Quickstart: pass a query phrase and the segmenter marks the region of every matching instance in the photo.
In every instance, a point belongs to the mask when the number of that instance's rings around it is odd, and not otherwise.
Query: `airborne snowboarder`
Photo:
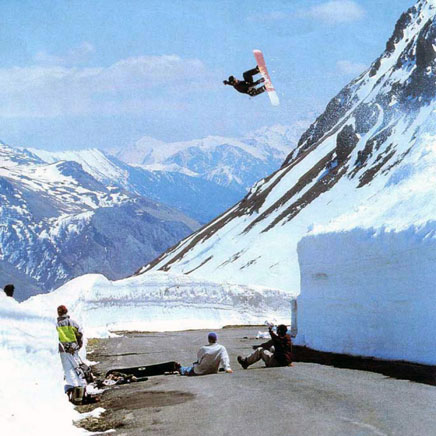
[[[254,96],[258,95],[266,91],[272,105],[277,106],[280,104],[279,99],[272,83],[268,72],[263,54],[260,50],[256,49],[253,52],[257,65],[254,69],[249,70],[243,73],[244,80],[237,80],[234,76],[230,76],[228,79],[223,81],[224,85],[232,85],[238,92]],[[260,73],[262,77],[255,82],[252,77],[256,75]],[[261,83],[265,83],[261,86],[257,88],[255,87]]]
[[[252,77],[260,73],[259,67],[257,65],[256,67],[243,73],[244,80],[238,80],[233,76],[229,76],[228,80],[223,81],[224,85],[229,85],[234,87],[238,92],[242,93],[247,94],[253,97],[262,93],[267,89],[263,86],[257,88],[255,87],[266,80],[263,77],[256,81],[254,81]]]

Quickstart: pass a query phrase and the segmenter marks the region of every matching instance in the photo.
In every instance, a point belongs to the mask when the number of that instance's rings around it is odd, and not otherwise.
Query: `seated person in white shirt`
[[[208,334],[208,345],[205,345],[200,348],[197,354],[197,361],[191,366],[186,366],[188,367],[181,366],[178,370],[181,375],[193,376],[211,374],[216,374],[221,366],[228,374],[233,372],[230,366],[229,357],[226,349],[224,346],[217,343],[217,337],[216,333],[212,332]]]

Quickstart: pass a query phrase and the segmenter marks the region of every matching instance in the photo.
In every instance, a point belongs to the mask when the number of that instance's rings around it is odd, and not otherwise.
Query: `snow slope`
[[[141,195],[177,209],[201,223],[205,223],[219,215],[242,198],[246,191],[242,189],[232,189],[208,180],[191,171],[185,170],[181,171],[177,165],[156,165],[151,168],[126,164],[115,157],[97,149],[90,149],[75,151],[50,152],[38,149],[30,149],[24,150],[40,158],[43,162],[52,163],[63,161],[70,161],[79,163],[85,171],[106,186],[114,186],[136,195]],[[209,200],[213,198],[213,203]]]
[[[314,229],[336,223],[336,227],[373,226],[385,225],[401,229],[415,223],[424,223],[435,218],[435,203],[433,194],[436,123],[436,40],[436,4],[432,1],[421,1],[401,17],[384,53],[368,70],[344,88],[328,105],[325,111],[302,136],[297,147],[287,158],[280,169],[256,183],[242,201],[223,215],[183,241],[141,271],[157,269],[188,273],[217,280],[233,279],[243,283],[253,283],[287,290],[296,296],[300,290],[300,276],[297,252],[297,242]]]

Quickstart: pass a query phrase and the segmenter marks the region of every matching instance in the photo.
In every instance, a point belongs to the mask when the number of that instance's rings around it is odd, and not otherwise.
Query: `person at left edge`
[[[70,400],[73,401],[73,395],[78,403],[82,397],[82,400],[85,394],[84,389],[87,383],[86,382],[83,371],[80,367],[81,361],[78,352],[83,344],[83,333],[81,328],[78,323],[71,319],[68,314],[68,310],[63,304],[57,308],[58,319],[57,317],[57,329],[59,341],[59,351],[65,377],[65,385],[64,389]]]

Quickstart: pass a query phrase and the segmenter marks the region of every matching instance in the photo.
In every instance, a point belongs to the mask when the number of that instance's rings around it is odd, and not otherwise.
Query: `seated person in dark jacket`
[[[259,73],[259,69],[257,65],[256,68],[247,71],[243,73],[244,80],[237,80],[234,76],[230,76],[228,80],[223,80],[223,84],[233,86],[238,92],[250,95],[251,96],[255,96],[264,92],[265,90],[265,86],[263,86],[256,88],[257,85],[264,82],[264,77],[256,81],[253,80],[253,76]]]
[[[292,366],[292,344],[290,335],[287,332],[287,326],[283,325],[279,325],[277,328],[277,334],[273,332],[271,325],[269,328],[269,332],[272,339],[267,342],[262,344],[258,347],[252,347],[256,350],[251,354],[244,358],[238,356],[238,361],[245,370],[250,365],[262,359],[267,367]]]

